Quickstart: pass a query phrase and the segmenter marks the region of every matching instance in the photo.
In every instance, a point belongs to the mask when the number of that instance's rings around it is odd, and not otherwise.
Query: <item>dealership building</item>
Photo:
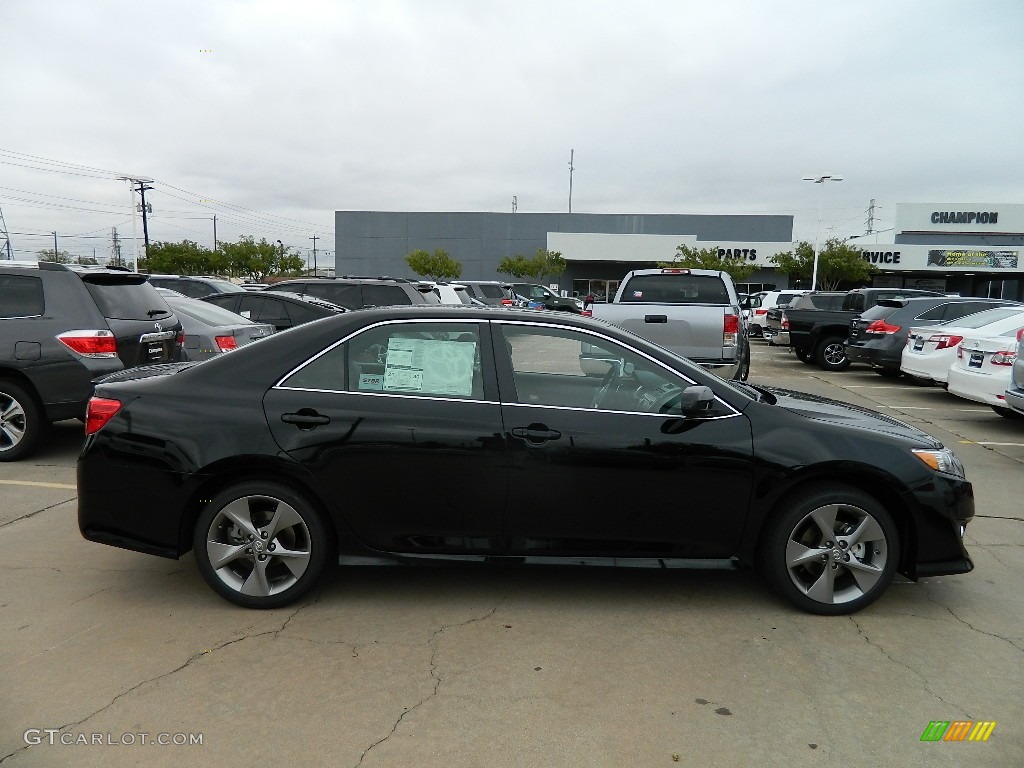
[[[567,262],[566,272],[547,281],[563,293],[612,295],[628,270],[654,267],[675,257],[677,246],[716,247],[726,256],[758,267],[745,285],[752,287],[790,287],[787,276],[775,270],[770,257],[796,248],[792,238],[793,216],[782,215],[526,213],[337,211],[335,215],[335,261],[337,274],[412,276],[404,258],[410,251],[443,249],[462,266],[462,280],[506,279],[496,271],[502,258],[519,254],[529,257],[542,248],[560,252]],[[884,287],[925,287],[954,293],[1024,300],[1024,205],[972,204],[899,204],[896,211],[894,243],[868,243],[869,235],[848,241],[881,271],[872,278],[872,285]]]

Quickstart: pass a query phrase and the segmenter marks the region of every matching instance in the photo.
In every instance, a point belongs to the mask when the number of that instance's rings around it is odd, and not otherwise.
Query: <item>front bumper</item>
[[[916,532],[916,551],[908,553],[900,571],[910,578],[967,573],[975,568],[963,541],[963,533],[975,514],[973,487],[969,481],[937,473],[934,480],[911,491],[917,511],[915,516]]]

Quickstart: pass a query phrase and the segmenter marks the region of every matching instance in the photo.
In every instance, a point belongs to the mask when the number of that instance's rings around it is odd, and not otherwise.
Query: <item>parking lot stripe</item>
[[[960,441],[974,444],[986,446],[1009,447],[1024,447],[1024,443],[999,442],[985,441]]]
[[[931,407],[911,406],[896,406],[884,405],[880,407],[893,409],[906,410],[935,410]]]
[[[0,480],[0,485],[13,485],[35,487],[60,489],[77,490],[77,486],[72,484],[51,483],[47,482],[35,481]]]

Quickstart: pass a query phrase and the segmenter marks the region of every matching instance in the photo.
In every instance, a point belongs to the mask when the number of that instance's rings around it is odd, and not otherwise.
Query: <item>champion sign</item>
[[[958,212],[936,211],[931,213],[930,221],[934,224],[994,224],[998,222],[998,212]]]

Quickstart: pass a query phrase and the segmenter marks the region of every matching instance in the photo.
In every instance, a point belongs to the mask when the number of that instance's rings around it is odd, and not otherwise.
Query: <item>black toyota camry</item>
[[[268,609],[294,601],[312,586],[329,562],[356,564],[438,561],[738,568],[757,567],[777,592],[804,610],[827,615],[858,611],[880,596],[897,571],[910,578],[969,572],[973,567],[961,538],[974,512],[973,492],[959,460],[934,437],[882,414],[810,395],[728,382],[630,333],[591,318],[515,309],[423,305],[363,310],[316,321],[203,363],[154,366],[118,373],[99,384],[88,409],[86,443],[78,463],[79,529],[90,540],[171,558],[193,551],[202,576],[218,594],[239,605]],[[526,486],[545,489],[525,504],[510,490]]]

